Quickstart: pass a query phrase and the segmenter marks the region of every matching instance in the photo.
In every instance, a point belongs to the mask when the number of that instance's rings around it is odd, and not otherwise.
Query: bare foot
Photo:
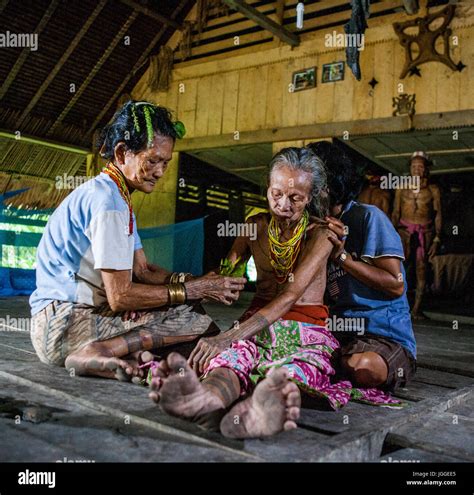
[[[123,359],[104,354],[100,347],[92,343],[84,347],[78,351],[68,356],[65,361],[65,368],[68,370],[74,370],[75,375],[96,376],[115,379],[122,381],[129,381],[135,376],[139,376],[141,371],[138,367],[138,363],[133,359]]]
[[[177,353],[171,353],[166,359],[161,361],[158,366],[154,371],[154,377],[151,385],[152,391],[148,396],[154,401],[160,404],[161,409],[168,414],[196,422],[200,422],[203,417],[209,413],[225,408],[222,400],[214,394],[200,382],[196,374],[189,366],[185,358]]]
[[[427,320],[428,318],[423,312],[419,311],[417,312],[412,312],[411,315],[412,319],[415,320]]]
[[[300,414],[301,398],[299,390],[296,384],[288,380],[288,373],[285,368],[273,369],[264,380],[258,384],[252,396],[234,406],[223,418],[220,425],[221,432],[224,436],[232,438],[250,438],[270,436],[280,432],[297,428],[296,421]]]

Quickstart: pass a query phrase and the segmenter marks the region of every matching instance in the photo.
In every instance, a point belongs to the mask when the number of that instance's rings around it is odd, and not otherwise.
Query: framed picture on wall
[[[299,91],[316,87],[316,75],[317,67],[312,67],[310,68],[302,69],[293,73],[292,79],[292,83],[294,91]]]
[[[342,61],[340,62],[335,62],[323,65],[322,70],[322,83],[333,82],[343,80],[344,78],[345,63]]]

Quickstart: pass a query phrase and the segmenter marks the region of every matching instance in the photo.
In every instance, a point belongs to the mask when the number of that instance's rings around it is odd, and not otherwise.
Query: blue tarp
[[[189,272],[198,275],[202,275],[203,265],[204,233],[204,218],[200,219],[152,228],[138,229],[148,261],[158,265],[170,271]],[[17,261],[21,263],[21,248],[37,248],[42,234],[31,232],[17,232],[0,228],[0,297],[31,294],[35,288],[35,270],[20,268],[11,265],[11,256],[7,259],[3,259],[4,254],[4,246],[13,246],[19,248],[16,252]],[[53,210],[30,211],[12,208],[3,208],[2,200],[8,195],[10,196],[23,191],[19,190],[0,197],[0,223],[40,226],[44,226],[47,222],[38,219],[38,215],[49,215]]]

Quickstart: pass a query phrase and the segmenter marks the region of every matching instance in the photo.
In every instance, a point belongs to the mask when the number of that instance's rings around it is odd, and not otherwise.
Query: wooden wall
[[[406,56],[392,28],[392,22],[408,20],[408,16],[403,12],[369,19],[365,48],[361,53],[362,80],[357,82],[346,65],[345,80],[333,83],[321,83],[322,64],[345,60],[344,49],[325,47],[325,34],[334,30],[343,33],[342,26],[301,35],[302,43],[296,48],[277,42],[266,48],[254,48],[253,52],[175,64],[172,85],[167,93],[154,93],[149,90],[146,72],[133,91],[133,98],[146,99],[171,108],[187,127],[187,138],[205,137],[247,131],[392,117],[392,98],[399,93],[399,83],[403,84],[403,92],[416,93],[416,114],[439,113],[474,108],[474,13],[468,8],[462,17],[457,17],[452,21],[453,35],[458,37],[457,47],[451,38],[452,56],[456,64],[460,59],[467,67],[461,72],[454,72],[440,63],[429,63],[421,66],[421,78],[415,76],[398,79]],[[291,93],[289,87],[293,71],[312,66],[317,66],[317,88]],[[379,82],[372,92],[368,83],[374,76]]]

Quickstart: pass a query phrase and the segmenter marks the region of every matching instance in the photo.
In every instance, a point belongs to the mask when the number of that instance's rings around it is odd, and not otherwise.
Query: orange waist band
[[[293,305],[291,309],[284,315],[283,314],[282,319],[287,320],[291,320],[324,326],[326,325],[326,320],[329,316],[328,307],[324,305]]]
[[[293,305],[289,311],[280,318],[286,320],[290,320],[324,326],[329,315],[328,307],[324,305]],[[258,310],[267,305],[270,301],[257,297],[255,297],[247,311],[244,314],[239,321],[243,322],[258,311]]]

